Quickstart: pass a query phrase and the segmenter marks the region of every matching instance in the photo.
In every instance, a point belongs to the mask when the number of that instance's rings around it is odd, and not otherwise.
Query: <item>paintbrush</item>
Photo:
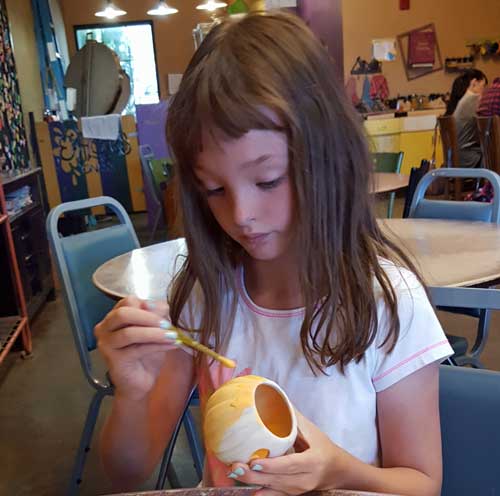
[[[226,367],[231,368],[236,368],[236,363],[232,360],[219,354],[213,350],[203,345],[197,341],[192,339],[179,329],[172,326],[172,330],[176,331],[178,336],[176,341],[186,346],[190,347],[207,355],[213,358],[218,361]]]

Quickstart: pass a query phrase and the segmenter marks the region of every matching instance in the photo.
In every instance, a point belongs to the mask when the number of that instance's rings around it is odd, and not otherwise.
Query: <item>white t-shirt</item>
[[[385,349],[379,347],[384,340],[387,328],[383,300],[380,301],[378,310],[379,330],[376,338],[359,363],[352,362],[347,365],[343,375],[335,365],[326,370],[327,374],[314,375],[303,354],[300,339],[300,329],[303,319],[303,309],[281,311],[262,308],[253,303],[245,289],[242,269],[237,274],[238,300],[233,330],[222,337],[220,353],[238,362],[232,377],[249,373],[269,378],[281,386],[295,406],[337,444],[364,462],[379,465],[379,448],[376,415],[376,394],[430,363],[443,360],[453,353],[439,322],[422,286],[410,271],[398,268],[386,261],[383,265],[398,296],[398,313],[400,321],[400,336],[392,352],[388,355]],[[196,296],[190,302],[196,310]]]

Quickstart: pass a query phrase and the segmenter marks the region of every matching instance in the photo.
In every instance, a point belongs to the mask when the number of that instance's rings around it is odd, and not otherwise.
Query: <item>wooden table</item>
[[[379,225],[388,236],[397,238],[398,242],[413,259],[428,285],[445,286],[469,286],[500,279],[500,227],[493,224],[474,222],[418,219],[392,219],[379,219]],[[184,241],[180,239],[141,248],[120,256],[105,263],[94,273],[93,280],[97,287],[107,294],[115,298],[120,298],[130,294],[146,299],[164,299],[166,292],[166,283],[176,268],[172,267],[172,258],[184,245]]]
[[[409,177],[410,176],[396,173],[374,173],[374,188],[373,192],[377,194],[391,192],[406,188],[409,183]]]
[[[235,487],[233,488],[196,488],[158,491],[152,491],[136,493],[123,493],[107,496],[251,496],[255,493],[256,489],[251,487]],[[366,492],[347,490],[329,490],[327,491],[314,491],[304,494],[308,496],[390,496],[390,495],[379,493]]]

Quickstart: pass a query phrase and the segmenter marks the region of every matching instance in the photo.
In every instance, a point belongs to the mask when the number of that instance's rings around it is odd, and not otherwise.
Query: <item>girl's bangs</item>
[[[283,126],[277,122],[284,122],[282,112],[272,106],[268,98],[243,90],[246,83],[241,76],[240,81],[228,77],[214,70],[210,76],[204,78],[197,86],[193,105],[196,110],[188,117],[191,121],[190,135],[187,141],[193,152],[201,150],[203,133],[209,132],[214,139],[237,139],[253,129],[283,131]],[[278,116],[278,121],[272,118],[273,114]]]

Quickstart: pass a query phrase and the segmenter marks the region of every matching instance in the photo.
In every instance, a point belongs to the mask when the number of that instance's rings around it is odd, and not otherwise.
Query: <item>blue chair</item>
[[[500,177],[492,171],[486,169],[456,168],[442,168],[433,170],[425,175],[418,184],[411,203],[409,214],[409,218],[422,218],[477,221],[500,223]],[[424,198],[425,194],[431,183],[440,178],[471,178],[488,180],[492,184],[494,192],[494,198],[492,203],[488,203],[468,201],[430,200]]]
[[[422,218],[479,221],[500,224],[500,176],[487,169],[441,168],[432,171],[426,174],[417,185],[409,210],[409,218]],[[492,185],[494,192],[494,198],[492,203],[486,203],[469,201],[430,200],[425,198],[425,192],[434,180],[441,178],[472,178],[488,180]],[[448,338],[455,352],[454,361],[459,365],[470,365],[474,367],[482,368],[483,366],[480,360],[480,355],[486,344],[490,319],[490,313],[487,309],[483,310],[457,308],[453,309],[449,308],[451,312],[472,316],[479,319],[475,342],[469,352],[469,345],[465,338],[449,334]]]
[[[76,494],[82,479],[82,473],[102,400],[106,396],[113,394],[113,387],[109,380],[98,377],[93,371],[91,353],[97,348],[93,330],[96,325],[114,305],[115,301],[105,295],[93,285],[92,276],[95,270],[107,260],[139,247],[139,242],[127,213],[117,201],[109,197],[95,198],[64,203],[52,209],[47,218],[47,232],[50,246],[61,284],[65,303],[74,339],[83,372],[88,382],[95,391],[89,407],[74,464],[68,491],[70,495]],[[62,215],[77,212],[87,212],[91,207],[104,206],[117,215],[118,224],[110,227],[80,233],[61,238],[58,230],[58,222]],[[201,479],[200,444],[187,406],[184,417],[189,439],[193,439],[197,446],[190,445],[197,455],[194,459],[197,471]],[[171,448],[166,451],[162,466],[169,467]],[[172,438],[174,443],[181,423],[180,421]]]
[[[425,174],[429,171],[430,161],[423,159],[419,167],[412,167],[410,173],[408,187],[406,191],[405,201],[402,216],[404,218],[408,218],[409,214],[410,207],[418,184]]]
[[[400,173],[402,163],[404,155],[404,152],[378,152],[371,155],[375,172],[390,173]],[[391,192],[389,195],[389,199],[387,213],[387,218],[392,218],[394,201],[395,199],[395,192]]]
[[[491,371],[441,365],[440,370],[440,408],[443,462],[443,473],[442,496],[471,495],[487,495],[500,494],[500,471],[498,465],[500,458],[500,436],[498,427],[500,415],[500,373]]]
[[[500,471],[498,465],[500,458],[500,431],[498,427],[500,415],[500,373],[496,372],[458,367],[440,366],[440,408],[443,461],[443,475],[442,496],[471,495],[485,495],[500,494]],[[500,310],[500,290],[492,289],[435,287],[428,288],[434,305],[469,308],[486,308],[490,310]]]

